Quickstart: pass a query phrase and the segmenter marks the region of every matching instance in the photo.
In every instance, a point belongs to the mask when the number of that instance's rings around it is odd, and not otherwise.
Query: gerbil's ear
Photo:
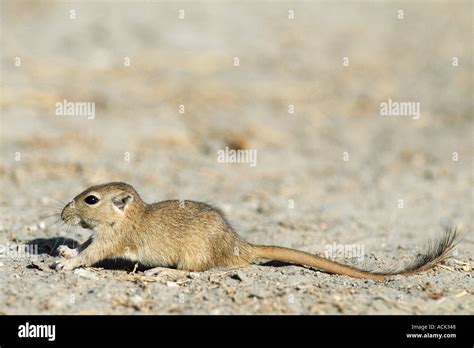
[[[133,201],[133,197],[130,193],[122,192],[113,198],[112,200],[114,207],[118,209],[119,211],[123,212],[126,207]]]

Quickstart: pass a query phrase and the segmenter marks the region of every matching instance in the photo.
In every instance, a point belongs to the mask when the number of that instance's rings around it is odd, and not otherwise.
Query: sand
[[[0,132],[0,275],[0,314],[473,314],[473,244],[472,3],[467,1],[415,2],[246,2],[213,2],[92,1],[85,3],[42,1],[2,1],[2,86]],[[87,269],[57,272],[49,267],[58,257],[53,252],[58,245],[83,242],[91,231],[61,224],[56,215],[65,203],[90,185],[122,180],[135,186],[147,203],[167,199],[188,199],[209,202],[223,209],[241,236],[253,243],[281,245],[324,255],[328,251],[349,250],[332,256],[338,261],[362,267],[383,269],[405,264],[423,250],[423,246],[449,226],[458,227],[465,237],[450,259],[427,273],[408,277],[397,276],[380,283],[329,274],[298,266],[264,263],[237,270],[213,270],[201,273],[164,272],[152,277],[132,264],[112,261]],[[217,152],[226,148],[256,151],[256,163],[221,163]],[[408,102],[420,108],[407,115],[383,115],[381,103]],[[69,102],[94,103],[94,113],[74,115],[58,111],[58,104]],[[21,245],[30,245],[33,255],[20,253]]]

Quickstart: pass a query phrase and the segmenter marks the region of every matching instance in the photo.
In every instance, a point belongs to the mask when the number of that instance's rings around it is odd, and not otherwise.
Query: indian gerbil
[[[77,196],[63,208],[61,215],[63,221],[71,225],[78,225],[93,231],[92,236],[83,244],[76,249],[60,246],[57,251],[67,259],[55,263],[56,269],[72,269],[82,266],[90,266],[107,258],[123,258],[138,262],[148,267],[167,267],[190,271],[203,271],[213,268],[246,266],[259,259],[275,260],[308,266],[331,273],[375,280],[381,280],[388,276],[400,274],[409,275],[427,270],[448,256],[455,244],[457,235],[456,230],[448,230],[444,236],[424,254],[420,255],[410,264],[398,271],[388,272],[377,272],[362,270],[302,251],[276,246],[253,245],[240,238],[228,222],[221,211],[207,204],[193,201],[168,200],[152,204],[145,203],[133,187],[125,183],[115,182],[91,187]]]

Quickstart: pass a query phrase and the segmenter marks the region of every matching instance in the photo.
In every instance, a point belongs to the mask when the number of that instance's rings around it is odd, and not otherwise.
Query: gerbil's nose
[[[61,218],[64,222],[66,217],[68,210],[70,210],[74,205],[74,201],[70,201],[63,209],[61,213]]]

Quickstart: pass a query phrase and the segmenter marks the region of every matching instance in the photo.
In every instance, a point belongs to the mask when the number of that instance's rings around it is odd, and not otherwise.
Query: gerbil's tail
[[[429,245],[424,253],[419,255],[409,264],[400,270],[384,272],[380,272],[368,270],[363,270],[336,262],[313,254],[293,249],[275,246],[270,246],[254,245],[254,260],[259,259],[265,259],[281,261],[313,267],[330,273],[350,276],[356,278],[371,279],[376,281],[380,281],[389,276],[398,275],[410,275],[422,272],[431,268],[443,260],[450,256],[452,250],[459,241],[459,234],[457,229],[446,229],[444,235],[434,242]]]

